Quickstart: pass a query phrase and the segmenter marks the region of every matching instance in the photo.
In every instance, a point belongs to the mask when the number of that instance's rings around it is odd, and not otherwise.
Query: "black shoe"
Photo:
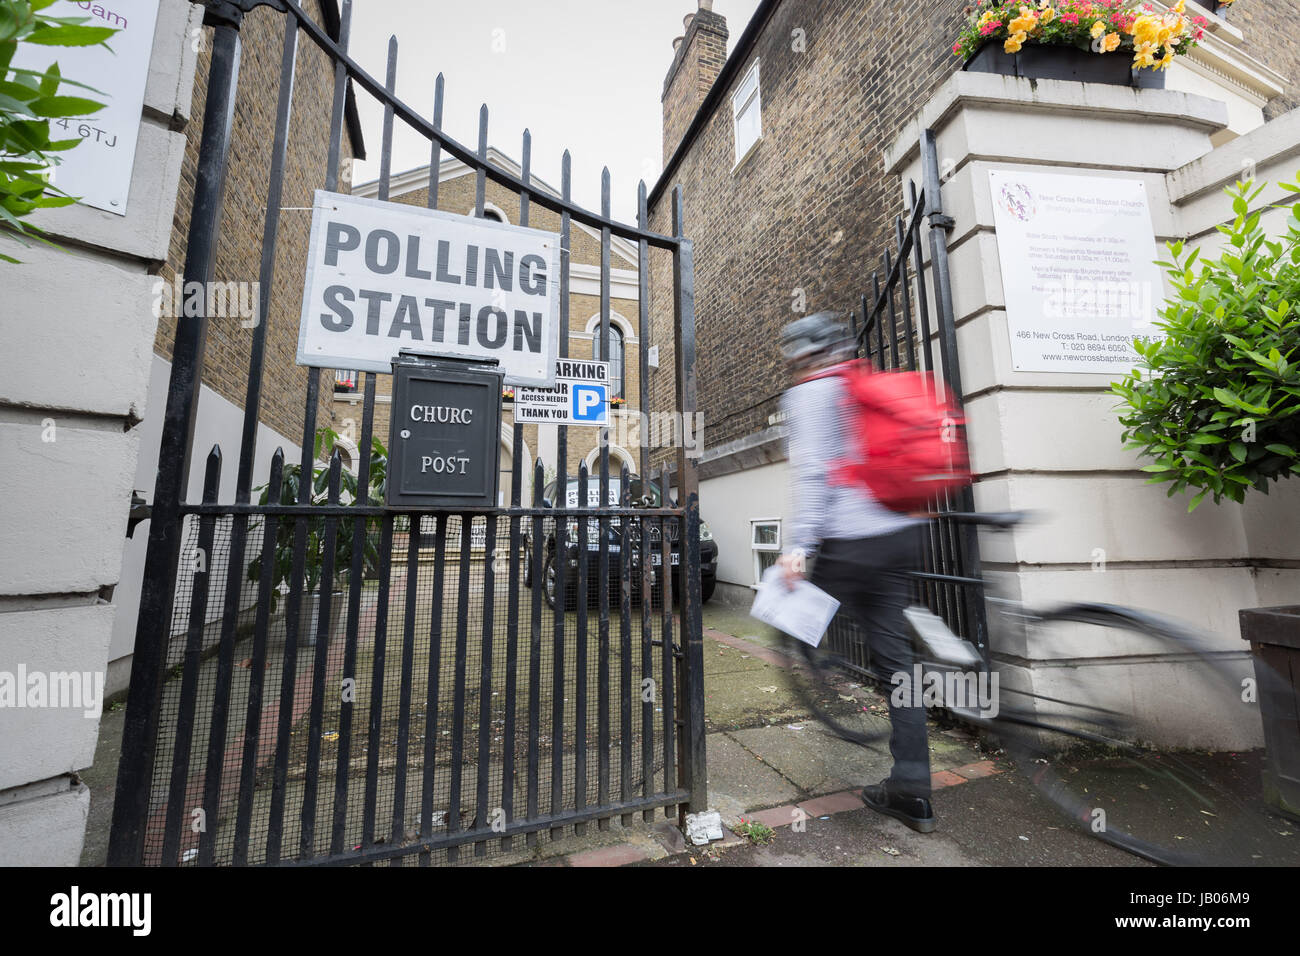
[[[864,787],[860,797],[866,805],[877,812],[896,818],[915,831],[922,833],[931,833],[935,828],[936,824],[930,800],[890,792],[886,783]]]

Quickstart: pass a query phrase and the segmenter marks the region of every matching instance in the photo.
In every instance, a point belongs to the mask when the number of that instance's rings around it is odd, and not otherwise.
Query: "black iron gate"
[[[209,316],[181,322],[176,332],[109,853],[112,865],[455,862],[470,845],[475,857],[528,847],[564,831],[704,808],[705,795],[698,489],[694,459],[678,449],[675,500],[649,486],[650,431],[641,429],[641,488],[626,471],[610,476],[609,447],[602,442],[597,475],[580,468],[574,504],[566,493],[567,429],[559,427],[554,501],[545,501],[543,467],[514,455],[510,504],[496,509],[392,511],[370,494],[388,463],[373,443],[376,375],[367,373],[356,470],[345,469],[337,447],[325,463],[315,455],[321,370],[309,369],[300,462],[275,454],[268,476],[254,475],[254,449],[266,349],[267,302],[253,334],[234,503],[218,502],[223,451],[208,454],[202,501],[184,500]],[[386,85],[370,76],[346,55],[352,2],[343,0],[337,43],[292,0],[205,0],[214,42],[184,270],[185,284],[211,279],[235,106],[243,13],[265,5],[284,15],[283,53],[261,259],[261,287],[271,288],[300,34],[331,58],[334,80],[325,190],[337,190],[345,105],[350,81],[384,106],[379,200],[387,200],[394,119],[431,141],[428,206],[436,207],[441,157],[453,156],[476,172],[476,216],[483,217],[487,178],[518,194],[520,225],[528,225],[530,204],[550,209],[561,219],[560,345],[568,356],[570,225],[576,221],[600,232],[600,350],[610,355],[610,243],[615,235],[637,244],[640,270],[640,409],[649,410],[649,274],[651,251],[672,257],[676,414],[695,414],[693,246],[682,234],[681,192],[673,194],[673,236],[650,232],[642,183],[636,227],[611,220],[607,171],[599,215],[571,203],[567,152],[560,197],[537,189],[530,176],[530,142],[524,132],[521,176],[488,163],[486,106],[474,152],[441,131],[442,78],[430,122],[395,96],[397,40],[390,41]],[[556,607],[546,601],[544,574],[549,547],[573,558],[554,560]],[[192,550],[209,557],[197,568],[186,561]],[[276,565],[288,568],[285,587],[277,587]],[[514,449],[522,448],[522,425],[514,425]]]
[[[925,129],[920,142],[922,189],[909,182],[908,215],[894,218],[894,247],[883,250],[880,271],[873,273],[870,297],[864,294],[850,318],[858,343],[858,355],[872,362],[874,368],[934,371],[950,403],[960,410],[963,397],[946,239],[954,221],[943,212],[940,174],[934,132]],[[930,509],[938,516],[929,522],[924,544],[923,567],[917,575],[916,600],[943,618],[953,632],[971,641],[988,661],[987,627],[976,527],[944,516],[973,512],[973,494],[969,488],[935,500]],[[854,634],[856,626],[848,616],[837,616],[830,630],[830,639],[837,652],[867,675],[870,667],[868,645]],[[927,260],[924,247],[927,231],[930,255]],[[940,363],[934,360],[937,343]]]

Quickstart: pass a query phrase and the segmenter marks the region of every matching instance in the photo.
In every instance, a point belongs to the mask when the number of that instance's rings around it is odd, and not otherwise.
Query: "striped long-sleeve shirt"
[[[787,552],[800,548],[810,555],[828,538],[862,538],[892,533],[915,523],[919,520],[891,511],[876,501],[863,485],[831,485],[829,472],[833,462],[855,453],[859,440],[853,433],[851,420],[844,410],[845,381],[837,375],[800,383],[786,392],[781,403],[786,425],[791,497],[791,527],[785,543]]]

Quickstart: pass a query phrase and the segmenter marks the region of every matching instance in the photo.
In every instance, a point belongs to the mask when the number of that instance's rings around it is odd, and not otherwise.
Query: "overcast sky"
[[[450,136],[471,149],[477,147],[478,111],[483,102],[489,107],[489,144],[519,161],[523,128],[531,130],[533,173],[559,189],[561,155],[566,147],[572,155],[573,196],[579,204],[599,212],[601,168],[607,165],[611,171],[613,215],[629,223],[635,219],[637,182],[643,177],[652,188],[662,168],[662,85],[673,56],[672,40],[683,33],[683,17],[698,6],[696,0],[481,0],[451,3],[426,0],[355,0],[350,54],[362,67],[382,81],[385,75],[388,38],[394,34],[398,41],[397,96],[426,116],[432,117],[434,81],[438,71],[445,75],[443,127]],[[357,90],[368,160],[357,164],[352,181],[357,183],[378,178],[382,111],[370,94]],[[393,173],[428,164],[428,142],[395,122]],[[715,0],[714,11],[727,18],[730,53],[758,4],[758,0]]]

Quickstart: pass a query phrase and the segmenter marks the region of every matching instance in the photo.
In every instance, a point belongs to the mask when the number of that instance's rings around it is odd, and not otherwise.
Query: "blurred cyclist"
[[[788,584],[804,574],[807,560],[816,557],[810,581],[837,599],[866,635],[876,676],[888,682],[892,673],[910,673],[915,656],[902,611],[911,603],[911,583],[907,573],[920,567],[922,521],[887,509],[860,485],[830,483],[831,464],[844,457],[845,450],[861,446],[844,407],[845,389],[843,378],[825,372],[855,357],[855,342],[838,314],[821,311],[789,323],[782,331],[780,346],[787,369],[798,379],[781,402],[787,428],[792,500],[789,542],[779,561]],[[864,789],[861,797],[868,807],[896,818],[918,832],[931,832],[935,826],[932,807],[925,707],[895,704],[890,694],[892,772],[886,780]]]

